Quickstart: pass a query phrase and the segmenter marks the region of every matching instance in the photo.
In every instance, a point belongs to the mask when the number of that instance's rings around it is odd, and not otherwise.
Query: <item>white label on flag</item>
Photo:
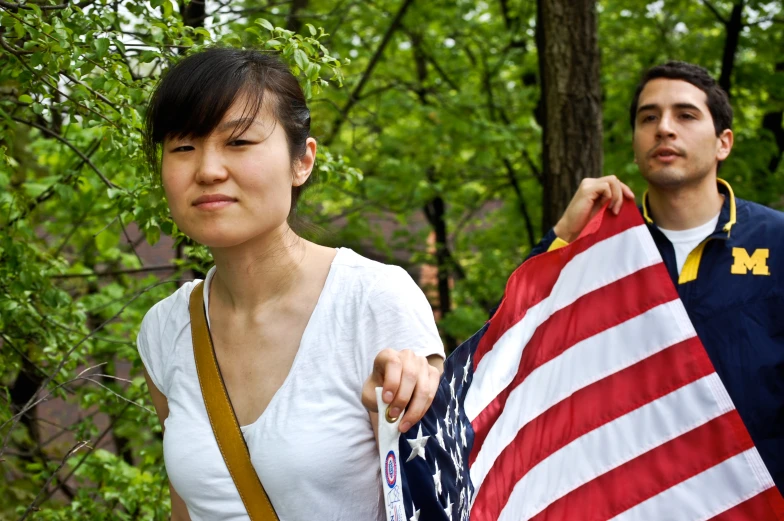
[[[403,503],[399,453],[399,431],[398,427],[403,413],[391,423],[386,419],[388,406],[382,400],[383,387],[377,387],[376,392],[378,411],[378,443],[380,460],[382,488],[384,497],[386,516],[387,521],[405,521],[405,509]]]

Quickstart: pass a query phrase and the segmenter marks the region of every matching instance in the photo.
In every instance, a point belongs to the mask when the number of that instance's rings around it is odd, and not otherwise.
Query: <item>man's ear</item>
[[[302,186],[307,181],[311,174],[315,164],[317,148],[317,144],[314,138],[309,137],[306,141],[306,150],[302,157],[296,161],[293,173],[292,186]]]
[[[717,151],[717,155],[716,157],[718,161],[724,161],[729,155],[731,151],[732,147],[734,143],[734,136],[732,130],[726,129],[718,136],[717,141],[718,146]]]

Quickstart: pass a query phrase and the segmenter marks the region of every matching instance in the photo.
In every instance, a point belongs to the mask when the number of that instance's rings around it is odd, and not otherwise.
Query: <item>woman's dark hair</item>
[[[310,113],[303,93],[297,80],[288,67],[275,56],[257,51],[226,48],[211,48],[184,58],[170,69],[158,84],[151,98],[146,115],[145,146],[146,157],[155,171],[159,166],[159,148],[165,139],[189,136],[198,138],[207,136],[218,126],[227,111],[240,96],[247,96],[247,103],[242,115],[251,119],[233,131],[236,136],[247,130],[263,105],[265,94],[272,94],[269,105],[276,121],[281,124],[285,132],[292,164],[305,155],[310,129]],[[292,188],[290,218],[294,216],[298,200],[306,184]]]
[[[630,108],[630,119],[632,130],[635,129],[639,99],[641,93],[646,84],[652,80],[662,78],[686,81],[705,92],[707,99],[707,105],[713,120],[715,131],[717,138],[725,129],[732,129],[733,111],[727,94],[704,68],[690,63],[677,61],[670,61],[664,64],[652,67],[646,71],[636,89]]]

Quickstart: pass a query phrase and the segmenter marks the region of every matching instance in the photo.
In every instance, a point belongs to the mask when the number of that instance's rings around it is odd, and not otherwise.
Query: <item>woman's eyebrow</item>
[[[232,120],[222,123],[215,129],[220,132],[228,130],[235,129],[242,127],[248,128],[253,125],[260,123],[254,118],[246,117]]]

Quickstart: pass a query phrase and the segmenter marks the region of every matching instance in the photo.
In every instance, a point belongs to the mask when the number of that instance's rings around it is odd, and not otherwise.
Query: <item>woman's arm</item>
[[[145,380],[146,380],[153,404],[160,422],[162,429],[164,429],[164,420],[168,417],[169,413],[168,403],[166,397],[157,388],[151,380],[145,368],[143,368]],[[172,510],[171,521],[191,521],[187,508],[183,500],[177,493],[169,482]]]

